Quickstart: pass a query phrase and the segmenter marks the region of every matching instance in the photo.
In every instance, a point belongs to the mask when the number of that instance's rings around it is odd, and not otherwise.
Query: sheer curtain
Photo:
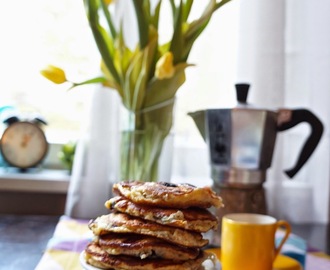
[[[111,184],[115,182],[118,178],[119,128],[118,124],[119,120],[119,98],[114,91],[104,88],[101,86],[97,86],[90,91],[94,91],[86,124],[83,129],[81,137],[77,144],[75,156],[66,203],[65,214],[76,218],[93,218],[107,212],[104,206],[105,201],[111,196]]]
[[[330,194],[329,175],[329,134],[328,130],[330,111],[330,32],[328,28],[330,24],[330,0],[276,0],[240,0],[240,22],[237,79],[251,83],[251,95],[249,101],[257,105],[275,109],[283,107],[290,108],[305,108],[310,110],[318,116],[324,124],[325,130],[321,141],[313,155],[300,172],[291,181],[284,175],[283,170],[292,167],[302,145],[310,130],[304,124],[279,134],[274,156],[273,163],[268,175],[266,184],[269,212],[280,218],[285,218],[295,222],[313,222],[325,223],[329,222],[329,198]]]

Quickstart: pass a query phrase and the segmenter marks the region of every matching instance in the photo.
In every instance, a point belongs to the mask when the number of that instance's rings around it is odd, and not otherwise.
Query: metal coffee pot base
[[[211,176],[213,180],[214,184],[220,187],[233,187],[244,188],[258,187],[263,184],[266,180],[266,170],[258,169],[254,169],[248,170],[250,169],[229,168],[221,166],[216,164],[212,164],[211,169]]]
[[[267,214],[267,209],[265,192],[264,188],[261,184],[256,186],[246,188],[228,187],[219,187],[214,184],[213,189],[223,198],[224,207],[217,209],[212,209],[213,213],[218,217],[219,221],[219,226],[217,230],[212,232],[208,237],[211,245],[218,246],[220,245],[221,225],[221,221],[223,216],[228,213],[252,213]]]

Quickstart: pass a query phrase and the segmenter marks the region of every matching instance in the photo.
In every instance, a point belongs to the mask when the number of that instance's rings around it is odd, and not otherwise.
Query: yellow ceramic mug
[[[288,222],[281,220],[277,221],[275,218],[265,215],[244,213],[226,214],[222,219],[221,246],[221,258],[222,270],[272,270],[272,266],[275,259],[291,231],[291,228]],[[286,231],[285,235],[277,247],[275,245],[275,232],[280,227],[284,227]]]

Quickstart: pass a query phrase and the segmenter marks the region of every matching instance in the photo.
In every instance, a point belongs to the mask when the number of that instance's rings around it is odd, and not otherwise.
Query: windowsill
[[[70,177],[68,171],[64,170],[36,169],[27,171],[28,172],[20,172],[19,170],[12,168],[0,168],[0,191],[40,192],[41,193],[67,193]]]

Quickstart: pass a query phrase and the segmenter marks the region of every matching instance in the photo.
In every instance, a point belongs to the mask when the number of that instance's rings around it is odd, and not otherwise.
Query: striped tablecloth
[[[87,228],[88,220],[73,219],[66,216],[62,216],[59,221],[55,229],[53,237],[49,241],[45,251],[40,261],[35,270],[82,270],[79,260],[80,254],[91,240],[93,236],[92,232]],[[301,262],[305,270],[330,270],[330,256],[316,250],[308,248],[304,240],[296,235],[291,235],[285,244],[281,252],[286,255],[294,258]],[[282,236],[282,232],[280,230],[276,235],[278,242]]]

